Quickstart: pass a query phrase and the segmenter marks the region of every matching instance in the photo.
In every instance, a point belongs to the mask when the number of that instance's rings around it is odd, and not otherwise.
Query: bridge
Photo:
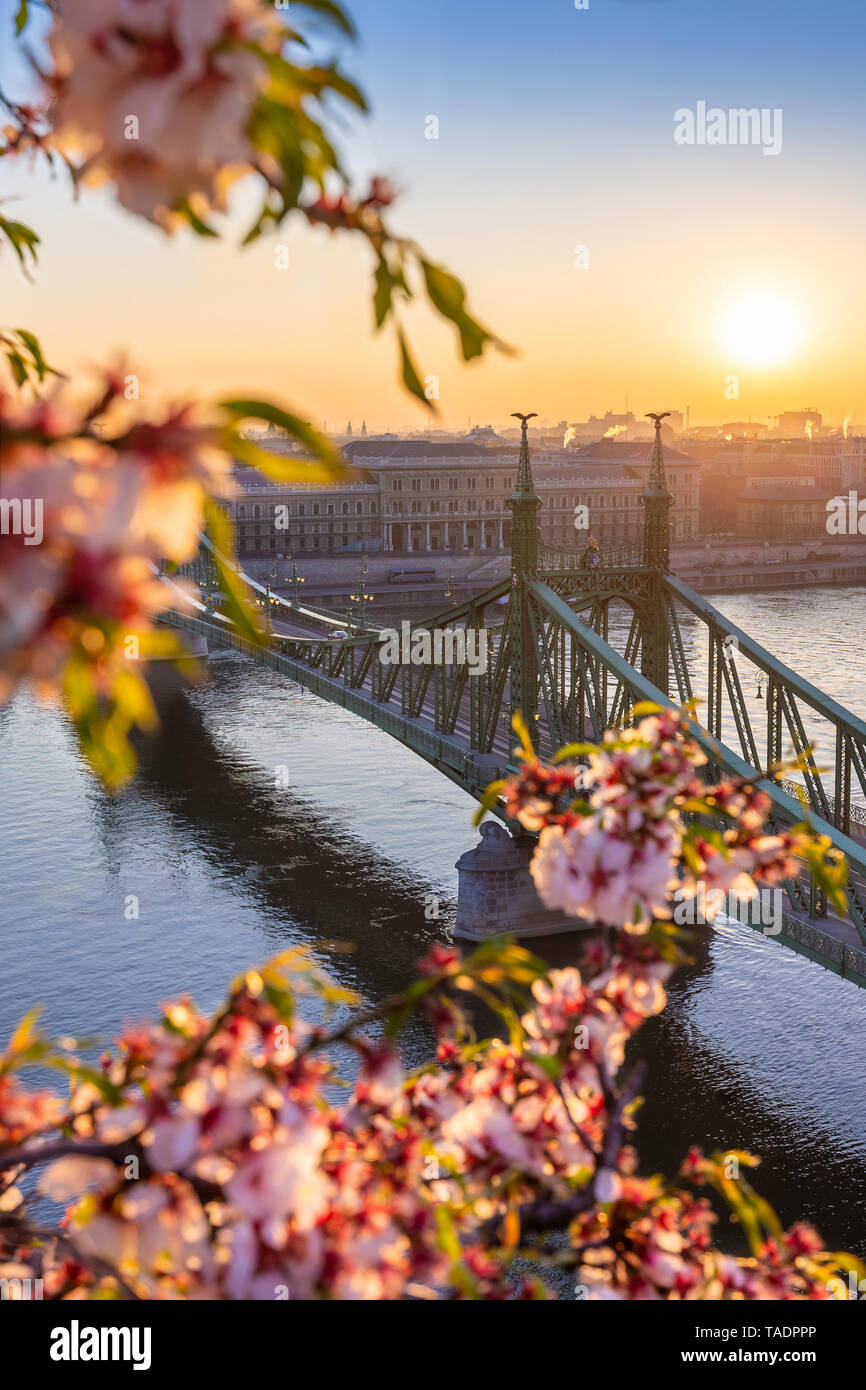
[[[275,595],[232,562],[234,579],[267,614],[266,628],[254,642],[209,602],[176,598],[163,620],[204,640],[209,649],[234,648],[382,729],[480,801],[488,784],[514,770],[512,716],[521,713],[540,756],[549,757],[566,742],[598,740],[605,729],[622,726],[639,701],[695,709],[689,729],[708,757],[707,775],[748,777],[770,796],[773,828],[806,821],[846,855],[849,868],[846,918],[834,913],[806,868],[784,884],[786,900],[779,942],[866,987],[866,814],[856,795],[866,802],[866,724],[776,658],[669,571],[671,495],[665,477],[660,417],[656,417],[652,461],[644,496],[643,542],[608,553],[550,548],[540,542],[526,418],[521,415],[522,435],[515,489],[508,503],[513,515],[511,574],[499,583],[421,622],[402,622],[398,651],[388,631],[363,624],[345,636],[346,617]],[[213,544],[204,537],[200,555],[187,572],[204,588],[215,590],[220,582]],[[762,719],[753,720],[739,668],[746,663],[758,682]],[[817,731],[822,745],[832,746],[832,768],[820,767],[812,747]],[[787,781],[772,770],[795,756],[802,781]],[[436,644],[451,643],[451,661],[435,660]],[[501,803],[493,813],[506,820]]]

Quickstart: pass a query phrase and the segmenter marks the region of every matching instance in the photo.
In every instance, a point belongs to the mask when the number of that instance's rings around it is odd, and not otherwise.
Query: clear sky
[[[441,424],[502,423],[513,409],[535,410],[551,421],[611,410],[691,407],[692,421],[765,420],[783,409],[815,406],[835,423],[846,413],[866,424],[866,260],[862,248],[866,213],[866,6],[855,0],[592,0],[585,11],[564,0],[354,0],[360,42],[336,47],[371,99],[372,120],[341,117],[342,140],[362,184],[371,171],[388,175],[402,191],[394,222],[465,279],[476,311],[519,351],[465,367],[457,361],[450,330],[413,311],[410,323],[421,367],[440,378]],[[58,364],[76,370],[124,349],[154,393],[270,393],[333,428],[366,418],[370,429],[422,427],[425,413],[397,387],[394,343],[372,337],[368,260],[363,248],[297,224],[243,252],[236,247],[251,195],[239,186],[225,240],[217,245],[183,235],[172,239],[114,208],[108,191],[85,192],[75,205],[64,182],[0,164],[0,198],[16,193],[15,214],[39,227],[44,243],[35,287],[22,280],[2,256],[2,320],[35,328]],[[759,146],[676,145],[674,112],[708,106],[781,109],[781,153],[768,157]],[[11,0],[0,0],[0,79],[12,86]],[[290,270],[274,268],[274,243],[290,245]],[[429,115],[439,117],[439,140],[424,138]],[[574,266],[577,246],[587,247],[588,269]]]

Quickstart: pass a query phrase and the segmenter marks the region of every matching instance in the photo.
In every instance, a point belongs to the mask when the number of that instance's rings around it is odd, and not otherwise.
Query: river
[[[152,1013],[161,1001],[188,990],[203,1007],[216,1004],[233,972],[288,945],[337,938],[355,942],[353,954],[320,953],[334,976],[374,1000],[408,980],[413,963],[450,924],[456,890],[455,859],[475,842],[470,798],[385,734],[231,653],[211,661],[208,682],[171,705],[160,733],[145,745],[136,781],[121,797],[107,798],[84,770],[63,718],[24,695],[0,712],[0,801],[4,866],[0,1034],[4,1039],[25,1009],[40,1002],[47,1032],[110,1036],[121,1024]],[[733,925],[702,940],[694,964],[677,973],[666,1012],[643,1030],[637,1042],[651,1064],[638,1140],[645,1170],[674,1169],[691,1141],[710,1147],[748,1147],[765,1159],[756,1181],[787,1222],[802,1216],[816,1222],[830,1245],[866,1252],[866,993],[769,940]],[[866,591],[819,589],[714,597],[715,606],[810,680],[856,713],[865,711]],[[407,1036],[407,1055],[420,1059],[430,1042],[418,1024]],[[563,936],[550,949],[556,964],[573,958],[574,942]],[[428,920],[432,895],[439,901],[440,920]],[[134,895],[140,916],[128,917]]]

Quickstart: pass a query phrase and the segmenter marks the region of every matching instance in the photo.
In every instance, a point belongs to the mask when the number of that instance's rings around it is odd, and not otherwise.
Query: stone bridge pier
[[[538,937],[593,929],[592,925],[546,908],[539,897],[530,873],[529,864],[536,842],[531,835],[513,836],[497,821],[486,821],[480,826],[481,838],[478,844],[458,858],[458,900],[454,936],[465,939],[479,941],[507,933],[519,938]]]

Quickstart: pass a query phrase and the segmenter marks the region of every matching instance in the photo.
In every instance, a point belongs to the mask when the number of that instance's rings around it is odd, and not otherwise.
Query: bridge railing
[[[437,768],[471,795],[480,800],[488,783],[505,775],[507,758],[479,755],[477,749],[467,747],[466,742],[439,728],[424,727],[403,702],[399,708],[381,702],[369,688],[354,687],[345,681],[344,643],[326,643],[322,662],[316,668],[308,665],[310,643],[300,639],[272,639],[264,643],[255,643],[237,633],[232,627],[168,608],[159,620],[202,637],[214,648],[235,650],[289,677],[322,698],[354,713],[385,731]]]
[[[805,796],[806,808],[810,810],[808,794],[808,788],[803,784],[796,783],[780,777],[777,782],[789,795],[802,800]],[[854,824],[866,835],[866,808],[852,803],[849,809],[849,819]],[[836,797],[828,794],[827,799],[832,818],[836,822],[837,808]]]
[[[586,570],[589,574],[594,571],[588,567],[586,558],[587,554],[586,547],[570,547],[558,546],[545,542],[540,542],[538,549],[540,567],[545,570]],[[608,569],[627,569],[643,567],[643,548],[642,541],[613,547],[599,547],[599,565],[595,568]]]
[[[614,649],[589,625],[583,622],[542,579],[528,581],[534,610],[533,628],[541,656],[539,671],[542,700],[553,746],[584,737],[586,732],[596,736],[611,722],[604,671],[612,675],[617,684],[613,705],[621,695],[625,709],[642,700],[669,706],[675,705],[666,692],[661,690]],[[740,756],[722,742],[717,728],[688,721],[691,732],[708,757],[710,766],[726,774],[750,779],[771,798],[773,816],[783,824],[794,824],[806,819],[847,857],[851,873],[847,891],[849,914],[862,941],[866,944],[866,901],[862,892],[866,874],[866,847],[849,833],[850,824],[839,824],[825,796],[816,804],[811,785],[808,808],[802,803],[804,789],[790,783],[791,790],[762,773],[761,769],[778,764],[780,757],[763,763],[752,746]],[[796,907],[818,916],[826,909],[812,890],[803,898],[793,886]],[[564,661],[556,658],[565,635],[570,645],[563,651]],[[852,735],[861,722],[850,715]],[[821,693],[801,682],[817,700]],[[833,706],[840,716],[848,714],[838,706]],[[776,663],[777,677],[782,668]]]
[[[780,766],[788,739],[798,759],[804,785],[794,795],[805,793],[811,810],[847,834],[852,822],[863,825],[859,809],[851,800],[855,780],[866,798],[866,723],[786,665],[675,576],[664,575],[670,652],[681,702],[695,698],[677,617],[678,604],[704,623],[708,632],[706,720],[710,732],[721,741],[723,714],[733,720],[744,759],[757,769]],[[737,665],[742,656],[766,679],[761,728],[755,729]],[[835,737],[834,766],[829,784],[815,758],[807,724],[817,716]]]

